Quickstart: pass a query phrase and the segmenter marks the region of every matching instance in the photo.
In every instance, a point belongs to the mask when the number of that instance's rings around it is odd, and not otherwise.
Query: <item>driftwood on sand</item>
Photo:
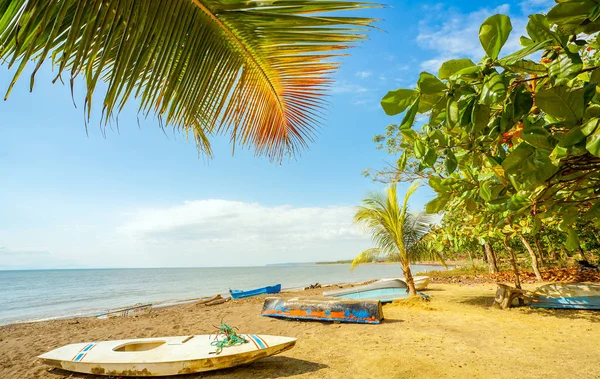
[[[232,299],[229,297],[227,297],[223,298],[219,296],[219,298],[209,302],[204,303],[205,306],[211,306],[215,305],[222,304]]]

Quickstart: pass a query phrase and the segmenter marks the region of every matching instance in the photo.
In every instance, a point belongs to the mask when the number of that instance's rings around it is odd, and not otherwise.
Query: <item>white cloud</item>
[[[541,12],[546,13],[556,4],[554,0],[525,0],[519,4],[523,14],[529,14]]]
[[[0,269],[100,267],[178,267],[211,266],[248,266],[289,262],[309,262],[329,260],[350,259],[371,245],[370,239],[353,222],[354,206],[302,207],[288,205],[268,206],[256,203],[212,199],[191,201],[169,206],[151,206],[125,211],[112,212],[103,216],[98,215],[91,226],[88,219],[81,223],[85,228],[63,224],[36,229],[0,230]]]
[[[359,85],[355,84],[349,82],[344,80],[339,80],[341,81],[337,81],[330,91],[332,93],[342,94],[347,93],[364,93],[369,91],[368,89]]]
[[[372,74],[372,72],[370,71],[358,71],[360,72],[356,72],[355,75],[356,76],[362,79],[365,79],[371,76]]]
[[[350,258],[369,245],[369,239],[352,223],[354,208],[341,206],[327,207],[294,207],[287,205],[269,207],[258,204],[221,200],[188,201],[174,207],[140,209],[133,212],[118,230],[121,234],[150,255],[162,259],[167,257],[171,265],[175,262],[186,265],[248,265],[280,262],[334,260]]]
[[[457,13],[450,10],[439,12],[445,16],[436,19],[428,18],[420,22],[419,33],[416,40],[420,46],[436,53],[434,57],[421,62],[421,69],[435,73],[443,62],[450,59],[469,58],[476,62],[483,57],[484,53],[479,41],[478,33],[481,23],[490,16],[496,14],[510,14],[510,7],[507,3],[494,8],[485,8],[466,14]],[[516,17],[512,16],[511,21],[513,28],[509,39],[503,48],[501,55],[505,55],[520,49],[519,38],[524,33],[527,17]]]

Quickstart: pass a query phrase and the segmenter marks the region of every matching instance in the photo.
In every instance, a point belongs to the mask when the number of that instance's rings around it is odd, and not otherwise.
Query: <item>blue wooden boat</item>
[[[399,279],[388,279],[390,280],[381,281],[361,286],[353,287],[345,289],[333,291],[327,291],[323,293],[323,296],[345,299],[362,300],[380,300],[382,303],[391,302],[398,299],[403,299],[409,297],[407,283]]]
[[[535,290],[530,296],[530,307],[537,308],[572,309],[595,310],[600,310],[600,285],[596,284],[578,283],[554,283],[542,286]]]
[[[372,324],[379,324],[384,317],[381,302],[376,300],[327,299],[296,298],[288,299],[274,298],[268,297],[265,300],[261,314],[263,316],[295,320],[307,320]]]
[[[262,294],[275,294],[281,292],[281,283],[273,286],[268,286],[255,289],[246,291],[238,290],[229,290],[230,294],[233,299],[237,299],[242,298],[254,296]]]

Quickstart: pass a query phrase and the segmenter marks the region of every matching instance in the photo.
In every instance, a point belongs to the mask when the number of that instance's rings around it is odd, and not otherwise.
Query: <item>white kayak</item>
[[[413,281],[415,285],[415,289],[419,291],[421,290],[425,290],[427,288],[430,279],[429,276],[413,276]],[[403,281],[406,279],[402,278],[384,278],[379,281],[386,281],[399,279]]]
[[[252,362],[260,358],[280,353],[295,346],[296,338],[277,336],[248,334],[243,336],[247,343],[226,347],[218,354],[216,354],[217,347],[210,345],[215,339],[215,335],[203,335],[149,338],[94,342],[72,344],[61,347],[39,356],[42,362],[54,367],[73,372],[112,376],[165,376],[194,373],[227,368]]]

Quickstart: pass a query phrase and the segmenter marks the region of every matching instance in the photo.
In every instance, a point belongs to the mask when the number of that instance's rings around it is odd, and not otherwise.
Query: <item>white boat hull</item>
[[[415,285],[415,289],[419,291],[421,290],[425,290],[427,287],[429,283],[430,278],[427,276],[413,276],[413,281]],[[401,277],[403,278],[386,278],[379,280],[382,281],[386,281],[390,280],[399,279],[405,282],[405,278]]]
[[[262,335],[241,335],[249,342],[239,345],[225,347],[220,354],[215,354],[216,347],[211,345],[215,335],[197,335],[193,336],[163,337],[82,343],[73,344],[61,347],[39,356],[42,362],[54,367],[73,372],[112,376],[133,376],[141,377],[166,376],[195,373],[227,368],[249,363],[261,358],[280,353],[295,346],[296,338]]]

